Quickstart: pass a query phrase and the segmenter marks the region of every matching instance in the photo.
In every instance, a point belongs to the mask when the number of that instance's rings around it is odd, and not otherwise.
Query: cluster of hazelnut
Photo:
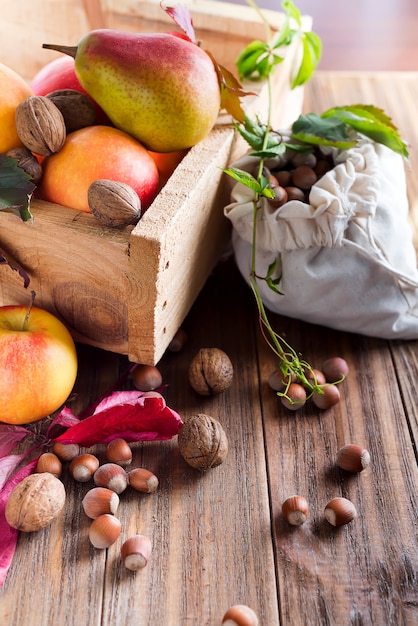
[[[81,453],[78,444],[63,444],[55,441],[50,451],[39,456],[36,471],[40,474],[46,472],[60,478],[64,462],[69,463],[69,474],[77,482],[86,483],[92,480],[95,484],[86,494],[81,502],[85,513],[92,521],[89,530],[89,540],[96,549],[106,549],[115,543],[121,535],[122,525],[116,515],[120,501],[119,495],[129,486],[137,491],[148,494],[157,490],[158,478],[148,469],[140,467],[128,471],[128,467],[132,461],[132,449],[122,437],[110,441],[106,448],[106,462],[101,465],[98,457],[91,453]],[[151,552],[151,541],[146,535],[138,534],[127,538],[121,548],[121,559],[127,569],[136,570],[143,568],[148,562]]]
[[[358,473],[363,471],[370,463],[370,455],[367,449],[360,445],[356,444],[347,444],[338,450],[336,457],[336,463],[340,468],[352,473]],[[340,527],[349,523],[354,520],[357,515],[356,507],[351,501],[343,497],[335,497],[328,502],[324,509],[324,515],[326,520],[334,527]],[[309,504],[305,497],[298,495],[292,495],[285,500],[282,505],[282,514],[288,523],[295,526],[299,526],[305,523],[309,515]]]
[[[315,390],[312,394],[312,401],[319,408],[324,410],[330,408],[339,402],[340,398],[340,392],[336,383],[342,382],[347,376],[349,371],[348,365],[346,361],[339,357],[331,357],[323,362],[321,369],[312,369],[306,371],[306,378],[309,382],[314,383],[319,386],[319,390]],[[304,406],[308,397],[306,386],[292,372],[290,380],[285,380],[282,368],[277,368],[270,375],[268,381],[269,387],[278,393],[281,403],[288,409],[292,411],[296,411]]]
[[[313,185],[327,172],[333,168],[334,164],[331,157],[323,154],[319,147],[313,152],[296,152],[292,151],[293,155],[284,164],[277,168],[270,169],[266,172],[271,188],[274,193],[274,197],[268,200],[272,207],[279,208],[287,202],[293,200],[297,200],[309,204],[309,194]]]

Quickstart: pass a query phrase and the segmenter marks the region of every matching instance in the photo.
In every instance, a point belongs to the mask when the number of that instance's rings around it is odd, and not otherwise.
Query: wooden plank
[[[418,569],[418,546],[416,529],[418,472],[410,426],[416,442],[416,412],[412,407],[416,392],[416,360],[409,360],[416,347],[416,342],[403,343],[395,348],[396,372],[391,359],[391,345],[386,341],[342,333],[272,315],[270,320],[274,328],[315,367],[320,368],[324,358],[337,355],[346,359],[350,367],[349,378],[341,385],[342,401],[332,409],[321,413],[311,403],[296,413],[285,410],[267,384],[268,375],[279,365],[276,358],[259,335],[260,373],[269,480],[275,529],[274,535],[282,623],[295,625],[360,623],[365,624],[415,624],[418,619],[416,577]],[[415,90],[416,76],[325,73],[320,72],[306,88],[305,111],[321,112],[332,106],[360,102],[382,106],[412,138],[411,159],[412,175],[408,178],[410,197],[416,200],[416,128],[411,125]],[[335,455],[339,447],[350,442],[364,444],[371,452],[372,464],[363,474],[351,476],[335,467]],[[324,520],[323,509],[328,500],[339,495],[352,499],[358,510],[358,518],[348,526],[336,531]],[[294,492],[307,497],[311,507],[311,518],[302,528],[290,528],[281,516],[281,503]]]
[[[166,353],[160,365],[166,387],[166,402],[186,418],[197,412],[205,412],[219,419],[227,432],[230,448],[227,458],[222,465],[203,474],[189,467],[179,455],[176,441],[135,445],[133,465],[148,467],[158,475],[160,482],[159,491],[148,495],[126,492],[121,495],[120,518],[123,524],[123,537],[106,555],[89,547],[86,535],[90,521],[80,512],[81,498],[89,485],[78,487],[66,480],[68,500],[64,516],[46,532],[21,536],[11,572],[0,592],[0,619],[23,626],[40,626],[49,623],[111,626],[117,623],[133,626],[138,624],[193,625],[211,626],[221,622],[223,614],[232,603],[244,603],[254,607],[264,624],[274,625],[279,623],[262,421],[259,405],[258,378],[254,334],[250,332],[253,310],[251,296],[231,263],[216,268],[185,322],[189,340],[182,353]],[[205,398],[196,395],[188,384],[186,368],[199,348],[217,346],[229,354],[237,371],[233,384],[223,395]],[[115,362],[127,367],[127,360],[82,345],[79,378],[72,406],[77,411],[103,392],[103,382],[116,376]],[[147,568],[136,575],[123,570],[119,561],[120,543],[125,536],[138,531],[149,534],[153,543],[153,555]],[[27,571],[30,585],[22,584]],[[51,590],[40,594],[40,588]]]

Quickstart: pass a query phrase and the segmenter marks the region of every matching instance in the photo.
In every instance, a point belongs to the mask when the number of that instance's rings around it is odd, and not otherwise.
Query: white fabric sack
[[[279,208],[273,208],[265,198],[260,199],[256,230],[256,272],[258,276],[266,276],[271,263],[279,259],[278,268],[273,278],[281,276],[279,288],[283,295],[277,294],[262,280],[257,281],[264,305],[273,312],[340,330],[389,339],[418,339],[418,271],[412,232],[409,222],[404,163],[402,157],[382,145],[365,140],[354,148],[342,152],[332,149],[336,166],[316,182],[310,191],[309,204],[291,200]],[[231,202],[223,211],[233,224],[232,241],[235,258],[240,271],[247,281],[250,273],[253,226],[253,191],[237,182],[232,189]],[[252,173],[259,159],[246,155],[232,166]],[[280,162],[266,161],[271,170]]]

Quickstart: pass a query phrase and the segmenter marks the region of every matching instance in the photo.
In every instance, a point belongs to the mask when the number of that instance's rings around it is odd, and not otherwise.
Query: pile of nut
[[[264,172],[269,181],[270,187],[274,193],[274,197],[268,200],[272,207],[279,208],[287,202],[293,200],[297,200],[309,204],[309,195],[312,187],[320,178],[334,167],[334,163],[331,155],[324,154],[318,146],[311,152],[294,152],[290,151],[289,159],[287,159],[279,166],[268,169],[266,168]]]
[[[57,153],[63,148],[68,134],[74,131],[94,125],[96,120],[96,110],[91,100],[84,94],[72,89],[62,89],[50,93],[45,96],[30,96],[17,106],[15,120],[17,133],[24,147],[11,150],[5,155],[17,160],[18,165],[31,177],[34,184],[38,185],[42,176],[42,168],[36,156],[47,157]],[[125,183],[102,179],[93,182],[88,191],[89,206],[93,215],[106,226],[119,227],[136,223],[141,217],[141,201],[135,190]]]

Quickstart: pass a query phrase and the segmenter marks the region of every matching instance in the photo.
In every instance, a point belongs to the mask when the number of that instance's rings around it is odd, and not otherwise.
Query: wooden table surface
[[[80,507],[84,493],[92,486],[73,483],[64,473],[68,501],[60,518],[40,533],[21,534],[14,560],[0,594],[0,626],[218,626],[228,606],[242,602],[256,610],[262,626],[414,625],[418,623],[418,475],[416,446],[418,438],[418,343],[380,340],[336,331],[273,315],[270,322],[315,367],[334,354],[345,358],[351,370],[341,387],[341,403],[324,412],[309,404],[295,414],[284,409],[266,382],[278,362],[260,335],[253,297],[230,259],[220,261],[183,325],[189,340],[181,352],[166,354],[158,365],[164,378],[166,402],[185,418],[199,411],[219,418],[227,433],[230,447],[225,463],[204,473],[191,469],[179,455],[176,440],[135,445],[133,465],[150,468],[160,480],[158,492],[147,495],[127,491],[121,495],[119,514],[123,527],[121,539],[107,551],[95,550],[87,539],[89,521]],[[418,73],[364,74],[318,72],[306,90],[305,111],[320,111],[335,104],[372,103],[386,109],[411,144],[411,167],[407,177],[412,219],[418,234],[417,143],[416,105],[418,101]],[[70,406],[76,414],[110,387],[129,366],[126,358],[79,345],[79,376]],[[221,395],[204,399],[193,392],[187,381],[188,363],[200,347],[218,347],[228,352],[236,372],[231,388]],[[138,531],[152,539],[153,553],[147,568],[131,574],[120,565],[120,541]],[[372,463],[363,473],[354,476],[335,467],[335,451],[349,441],[364,444],[370,451]],[[323,510],[328,499],[342,495],[354,501],[359,516],[350,524],[337,530],[324,521]],[[280,514],[283,500],[294,492],[306,496],[310,504],[310,518],[302,527],[290,527]]]

